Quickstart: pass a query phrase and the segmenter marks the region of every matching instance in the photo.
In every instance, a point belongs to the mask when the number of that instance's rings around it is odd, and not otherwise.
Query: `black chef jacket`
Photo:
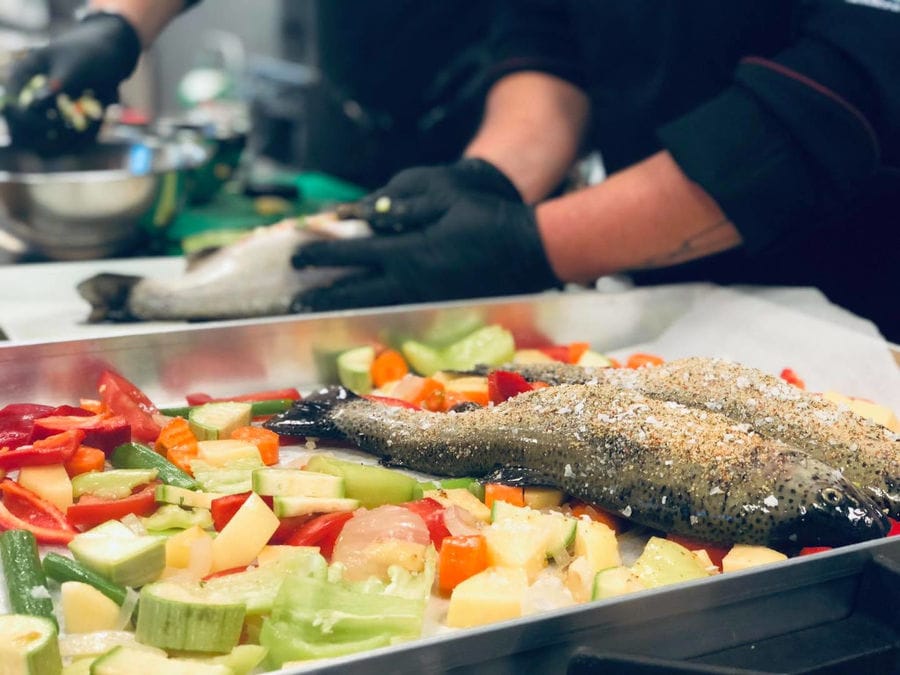
[[[667,148],[686,174],[716,200],[745,240],[741,249],[670,268],[634,273],[636,282],[707,280],[723,283],[762,283],[818,286],[834,301],[876,321],[887,338],[900,342],[900,22],[900,0],[511,0],[497,25],[495,77],[520,70],[536,70],[560,76],[582,88],[592,101],[590,142],[612,172]]]

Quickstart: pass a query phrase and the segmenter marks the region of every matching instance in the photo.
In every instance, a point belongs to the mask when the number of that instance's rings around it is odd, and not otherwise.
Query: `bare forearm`
[[[588,114],[589,104],[584,94],[568,82],[546,74],[534,72],[520,72],[505,77],[494,86],[488,97],[483,121],[479,131],[464,153],[468,157],[477,157],[490,161],[509,177],[528,203],[534,203],[545,197],[561,182],[577,156]]]
[[[730,249],[741,244],[741,237],[713,199],[685,176],[667,152],[661,152],[612,176],[600,184],[544,203],[537,208],[537,219],[548,257],[555,272],[563,281],[587,283],[601,276],[628,270],[670,266]]]
[[[129,21],[139,34],[142,46],[146,48],[151,45],[166,26],[184,7],[184,0],[91,0],[90,9],[113,12],[121,15]]]

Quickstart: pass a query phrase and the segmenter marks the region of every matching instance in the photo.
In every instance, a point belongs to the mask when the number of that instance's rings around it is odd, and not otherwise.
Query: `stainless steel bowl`
[[[186,201],[186,174],[208,160],[209,150],[199,143],[188,139],[162,140],[152,137],[136,137],[127,139],[106,141],[76,155],[47,158],[5,147],[0,148],[0,227],[22,241],[39,256],[57,260],[95,259],[133,253],[141,244],[166,227]]]

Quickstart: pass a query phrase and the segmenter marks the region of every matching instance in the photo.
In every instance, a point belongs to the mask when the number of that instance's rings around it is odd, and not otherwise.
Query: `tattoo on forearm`
[[[728,219],[723,219],[710,226],[687,237],[674,250],[647,258],[637,269],[649,269],[674,265],[723,251],[740,244],[740,239],[733,226]]]

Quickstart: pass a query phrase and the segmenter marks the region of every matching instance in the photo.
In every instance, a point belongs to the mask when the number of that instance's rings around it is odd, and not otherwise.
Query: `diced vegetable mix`
[[[0,653],[24,673],[61,673],[64,662],[87,671],[89,665],[125,663],[137,653],[171,672],[251,673],[298,661],[344,655],[422,636],[427,607],[437,607],[449,628],[462,628],[518,617],[546,607],[588,602],[777,561],[785,555],[760,546],[721,547],[683,537],[643,536],[641,551],[621,547],[630,525],[625,519],[550,488],[484,484],[477,477],[427,480],[312,449],[299,461],[283,462],[281,439],[258,423],[302,396],[291,388],[221,397],[188,393],[185,406],[161,409],[124,376],[110,371],[100,376],[95,399],[82,399],[77,407],[14,403],[0,410],[0,482],[0,545],[10,614],[0,615],[0,638],[12,635],[16,645]],[[438,346],[405,339],[398,349],[370,343],[339,353],[335,370],[344,386],[383,403],[446,412],[465,405],[488,406],[544,385],[500,369],[485,378],[460,373],[478,363],[558,361],[604,367],[653,367],[663,360],[652,354],[632,354],[622,366],[581,342],[516,349],[512,335],[500,326],[486,326]],[[780,376],[799,387],[804,382],[789,368]],[[859,402],[870,416],[884,413],[869,402]],[[828,549],[803,549],[801,556]]]

